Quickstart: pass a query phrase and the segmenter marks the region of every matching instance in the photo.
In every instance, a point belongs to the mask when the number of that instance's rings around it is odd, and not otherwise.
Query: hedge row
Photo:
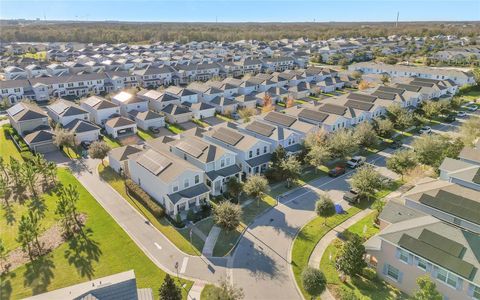
[[[156,218],[160,218],[165,216],[165,212],[163,208],[155,201],[140,187],[130,179],[126,179],[125,183],[128,193],[135,198],[145,206]]]

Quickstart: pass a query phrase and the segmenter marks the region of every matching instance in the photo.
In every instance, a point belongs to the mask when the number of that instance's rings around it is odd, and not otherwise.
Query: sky
[[[0,19],[34,19],[96,21],[114,20],[121,21],[186,22],[310,22],[351,22],[374,21],[394,21],[398,11],[400,15],[399,21],[480,21],[480,0],[425,0],[421,1],[381,0],[370,1],[358,0],[249,0],[179,0],[175,1],[171,0],[0,0]]]

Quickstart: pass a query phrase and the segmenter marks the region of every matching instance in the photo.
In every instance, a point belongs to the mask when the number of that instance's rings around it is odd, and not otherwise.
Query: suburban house
[[[82,100],[80,105],[83,109],[87,110],[90,114],[91,121],[99,125],[103,126],[106,120],[110,119],[111,117],[120,116],[120,107],[112,102],[109,101],[101,97],[97,96],[92,96],[88,98],[83,100]]]
[[[140,146],[136,145],[125,145],[127,146],[118,147],[113,149],[109,151],[108,156],[109,166],[115,171],[120,174],[128,175],[128,159],[133,155],[144,150]]]
[[[174,104],[168,104],[168,105],[164,107],[161,111],[162,114],[165,115],[166,120],[170,123],[182,123],[187,122],[191,120],[193,116],[193,113],[188,107]]]
[[[129,112],[129,116],[135,121],[138,127],[144,130],[148,130],[151,128],[157,128],[164,127],[165,125],[165,117],[153,111],[149,110],[141,112],[142,111],[139,111],[133,110]]]
[[[50,129],[48,121],[48,115],[40,109],[37,105],[25,103],[21,102],[16,104],[8,109],[7,110],[7,114],[9,121],[12,126],[19,134],[23,136],[27,134],[38,130],[45,129]]]
[[[203,133],[203,137],[208,141],[223,147],[237,154],[237,163],[244,174],[249,175],[259,174],[265,172],[270,162],[271,154],[273,150],[271,144],[258,138],[239,132],[237,128],[233,125],[227,124],[226,125],[222,124],[213,128],[210,130]]]
[[[170,104],[180,105],[181,101],[179,97],[171,95],[172,94],[163,93],[153,90],[143,90],[137,93],[137,97],[147,100],[149,109],[150,109],[156,112],[160,112],[164,107]]]
[[[208,103],[203,102],[191,103],[187,102],[186,101],[185,106],[189,107],[190,111],[193,113],[193,117],[196,119],[202,119],[212,117],[214,116],[216,111],[216,107]]]
[[[238,102],[225,97],[226,96],[222,96],[220,97],[216,97],[212,99],[209,103],[211,105],[215,107],[215,111],[221,114],[227,114],[232,113],[237,111]]]
[[[75,141],[78,145],[82,142],[89,142],[98,141],[100,134],[100,127],[93,123],[89,121],[81,119],[76,119],[62,127],[65,129],[74,134]]]
[[[295,117],[283,113],[272,111],[262,117],[261,116],[262,120],[268,123],[283,127],[290,130],[295,132],[299,135],[301,140],[304,140],[306,136],[310,133],[314,133],[318,131],[319,127],[313,124],[301,121]]]
[[[198,102],[198,94],[192,90],[175,86],[169,86],[165,91],[165,93],[167,93],[173,96],[179,97],[181,102],[182,103],[187,102],[194,103]]]
[[[56,123],[64,126],[70,123],[75,120],[79,119],[88,121],[90,117],[89,116],[89,112],[82,108],[76,104],[70,101],[59,99],[52,104],[47,106],[47,113],[50,118]]]
[[[180,214],[185,217],[182,212],[192,209],[199,209],[201,204],[209,199],[209,190],[205,183],[204,173],[201,169],[186,161],[168,152],[157,149],[151,148],[135,154],[128,161],[128,173],[132,180],[136,183],[152,197],[164,207],[167,214],[174,216]]]
[[[134,134],[137,132],[137,124],[133,121],[125,117],[121,116],[119,117],[115,117],[110,119],[105,122],[105,128],[106,132],[114,138],[116,138]]]
[[[50,130],[46,130],[42,129],[43,130],[38,130],[28,134],[24,136],[24,140],[32,151],[36,153],[45,153],[52,152],[58,149],[54,143],[54,134]]]
[[[120,112],[122,116],[127,117],[130,111],[134,110],[136,111],[143,112],[148,110],[148,100],[143,99],[133,94],[123,91],[112,97],[111,101],[119,106],[120,106]]]

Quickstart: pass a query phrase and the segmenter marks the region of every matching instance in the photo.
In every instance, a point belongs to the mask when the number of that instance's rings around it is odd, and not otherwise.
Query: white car
[[[366,162],[366,158],[362,156],[354,156],[346,163],[348,167],[352,168],[353,169],[358,167],[362,165]]]
[[[467,115],[468,114],[464,111],[458,111],[457,114],[458,117],[466,117]]]
[[[426,126],[422,127],[419,131],[420,134],[431,134],[432,132],[432,130],[430,126]]]
[[[468,110],[472,112],[476,111],[478,108],[476,105],[471,105],[466,107],[467,109]]]

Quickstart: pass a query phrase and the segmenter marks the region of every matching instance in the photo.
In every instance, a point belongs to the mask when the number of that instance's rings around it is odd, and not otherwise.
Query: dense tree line
[[[476,22],[463,23],[459,22],[442,23],[438,22],[410,22],[402,23],[396,28],[392,22],[374,23],[220,23],[138,23],[116,22],[55,22],[27,24],[16,21],[2,21],[2,40],[14,42],[71,42],[98,43],[133,43],[163,41],[175,41],[179,42],[198,41],[233,41],[245,39],[253,39],[266,41],[285,38],[293,38],[306,37],[315,40],[341,36],[346,37],[356,37],[360,36],[375,37],[394,35],[427,36],[433,36],[441,34],[447,35],[474,36],[480,32],[480,23]]]

